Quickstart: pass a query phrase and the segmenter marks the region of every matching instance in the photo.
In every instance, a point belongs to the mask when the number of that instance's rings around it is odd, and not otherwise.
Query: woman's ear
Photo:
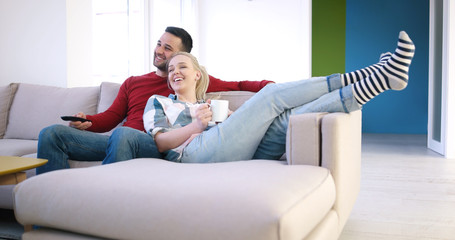
[[[197,71],[196,74],[196,80],[200,80],[202,75],[200,71]]]

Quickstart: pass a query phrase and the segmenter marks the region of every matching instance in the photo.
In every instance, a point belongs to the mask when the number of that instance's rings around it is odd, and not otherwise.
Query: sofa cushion
[[[229,109],[233,111],[237,110],[241,105],[255,94],[254,92],[244,91],[223,91],[221,92],[215,92],[207,93],[206,96],[207,99],[217,99],[228,100],[229,102]]]
[[[29,154],[38,152],[37,151],[37,140],[17,139],[8,139],[4,138],[6,139],[0,139],[0,155],[5,156],[23,156]]]
[[[5,209],[13,209],[13,190],[16,185],[0,185],[0,208]],[[25,172],[28,178],[32,177],[36,175],[36,169],[29,169],[31,170],[26,170]]]
[[[123,162],[95,167],[55,171],[33,177],[16,186],[14,196],[16,217],[21,224],[35,224],[46,227],[106,238],[125,239],[256,239],[303,239],[324,217],[331,209],[335,199],[335,186],[329,170],[320,167],[299,165],[291,166],[282,161],[255,160],[208,164],[184,164],[155,159],[136,159]]]
[[[97,109],[97,113],[100,113],[105,111],[111,106],[118,94],[121,84],[117,83],[109,82],[102,82],[100,86],[100,91],[98,105]],[[126,118],[114,128],[108,132],[102,133],[101,134],[110,136],[114,130],[118,127],[123,125],[123,124],[126,120]]]
[[[17,89],[18,84],[16,83],[12,83],[7,86],[0,87],[0,139],[3,138],[4,134],[6,130],[7,123],[10,107],[15,93]]]
[[[79,112],[83,112],[87,114],[92,114],[96,113],[96,109],[99,91],[99,87],[90,87],[64,88],[20,83],[11,106],[8,119],[8,123],[4,138],[29,139],[38,139],[39,132],[45,127],[50,125],[59,123],[67,125],[67,123],[61,120],[59,116],[66,115],[73,115]]]
[[[100,113],[105,111],[110,107],[117,96],[121,85],[122,84],[110,82],[102,82],[100,86],[99,102],[98,104],[97,113]]]

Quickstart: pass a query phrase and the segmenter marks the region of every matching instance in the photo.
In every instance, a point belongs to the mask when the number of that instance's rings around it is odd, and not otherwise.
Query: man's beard
[[[156,54],[154,54],[153,63],[154,66],[158,69],[162,71],[166,72],[167,60],[166,60],[160,64],[158,64],[155,62],[156,56]]]

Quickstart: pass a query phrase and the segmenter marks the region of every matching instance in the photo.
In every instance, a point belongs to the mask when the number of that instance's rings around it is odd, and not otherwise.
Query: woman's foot
[[[384,71],[380,71],[384,78],[388,78],[389,88],[396,90],[400,90],[404,89],[407,85],[408,81],[408,71],[415,52],[415,46],[414,44],[406,32],[401,31],[399,37],[398,45],[393,55],[392,56],[383,67]]]
[[[395,51],[382,67],[373,71],[375,72],[363,80],[357,82],[352,85],[354,97],[355,97],[358,103],[362,105],[386,90],[392,89],[395,90],[401,90],[407,87],[408,81],[408,71],[415,51],[415,47],[412,41],[404,31],[401,31],[399,35],[398,45]]]

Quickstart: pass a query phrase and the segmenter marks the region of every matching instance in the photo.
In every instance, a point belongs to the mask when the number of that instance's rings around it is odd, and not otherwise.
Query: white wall
[[[190,0],[182,1],[148,0],[152,14],[150,26],[150,50],[153,51],[156,42],[166,26],[173,25],[184,27],[189,30],[195,40],[193,52],[208,69],[209,73],[224,80],[258,80],[267,79],[279,82],[306,78],[311,75],[311,0],[289,0],[285,1],[265,0]],[[0,0],[0,86],[15,82],[21,82],[68,87],[90,85],[86,80],[91,69],[90,57],[91,51],[86,47],[91,38],[89,26],[90,21],[87,10],[90,6],[91,0]],[[182,15],[179,4],[185,5],[184,9],[193,8],[193,15]],[[159,19],[153,18],[157,15],[161,15]],[[182,24],[182,18],[187,22]]]
[[[199,20],[199,61],[206,66],[210,75],[226,80],[259,80],[266,79],[281,82],[296,80],[311,76],[311,0],[288,0],[284,1],[268,0],[199,0]]]
[[[0,86],[6,85],[12,82],[19,82],[40,84],[62,86],[66,86],[67,67],[66,56],[66,2],[61,0],[0,0]]]
[[[67,87],[86,86],[94,85],[92,83],[92,0],[66,0],[67,28]]]

